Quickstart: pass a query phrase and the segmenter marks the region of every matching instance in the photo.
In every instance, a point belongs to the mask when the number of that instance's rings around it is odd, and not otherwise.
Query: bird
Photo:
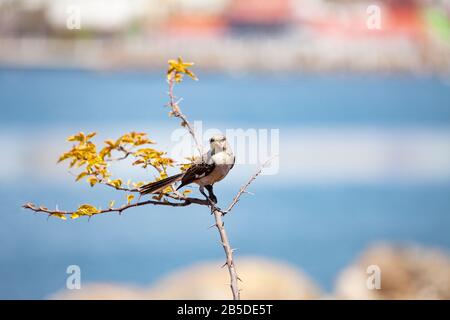
[[[217,203],[217,198],[214,194],[213,189],[213,185],[226,177],[230,170],[234,167],[235,161],[235,157],[224,134],[215,135],[210,138],[210,150],[199,158],[195,159],[191,167],[183,173],[177,174],[158,181],[147,184],[140,187],[139,191],[141,195],[160,193],[161,191],[177,182],[181,182],[176,190],[193,183],[197,184],[201,193],[215,204]],[[208,195],[205,194],[204,189],[208,190]]]

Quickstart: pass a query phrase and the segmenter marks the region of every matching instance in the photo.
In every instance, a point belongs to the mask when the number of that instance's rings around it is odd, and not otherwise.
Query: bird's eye
[[[212,137],[210,140],[210,143],[213,143],[214,141],[214,139]]]

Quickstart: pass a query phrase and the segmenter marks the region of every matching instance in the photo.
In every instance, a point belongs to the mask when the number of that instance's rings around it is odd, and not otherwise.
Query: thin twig
[[[133,151],[125,149],[123,146],[119,146],[117,150],[122,152],[124,154],[120,157],[116,158],[110,158],[106,159],[106,161],[111,162],[115,161],[119,161],[127,159],[132,153],[133,155]]]
[[[115,208],[110,208],[102,210],[98,210],[95,214],[109,213],[116,212],[121,213],[126,210],[132,208],[151,204],[156,205],[176,207],[184,207],[189,205],[194,204],[209,206],[209,202],[206,200],[195,198],[186,197],[180,202],[158,201],[152,200],[148,200],[140,202],[132,203]],[[38,207],[31,203],[25,203],[22,207],[26,209],[29,209],[35,212],[39,212],[46,213],[52,215],[60,214],[63,215],[71,215],[78,212],[76,211],[62,211],[58,209],[54,210],[51,210],[45,207]]]
[[[107,182],[103,181],[99,181],[98,183],[115,189],[118,190],[128,192],[135,193],[139,193],[139,189],[137,188],[128,188],[120,186],[119,187]]]
[[[250,193],[246,190],[254,180],[260,175],[262,171],[277,155],[275,155],[275,156],[269,159],[264,163],[261,166],[256,173],[252,175],[246,183],[241,187],[239,191],[233,199],[233,200],[230,204],[227,209],[223,211],[223,214],[230,212],[240,199],[241,195],[245,193]]]
[[[168,106],[172,109],[171,114],[176,117],[181,119],[181,126],[186,128],[190,134],[193,139],[200,156],[201,156],[203,152],[202,150],[202,146],[197,138],[194,128],[190,123],[187,118],[182,112],[179,106],[179,104],[174,94],[175,77],[171,77],[166,81],[168,81],[169,91],[168,90],[169,102]]]

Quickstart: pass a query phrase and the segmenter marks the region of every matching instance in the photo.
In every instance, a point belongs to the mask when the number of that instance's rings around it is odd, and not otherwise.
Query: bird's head
[[[223,135],[215,135],[210,138],[210,146],[211,150],[215,153],[220,152],[226,149],[227,149],[227,141],[225,136]]]

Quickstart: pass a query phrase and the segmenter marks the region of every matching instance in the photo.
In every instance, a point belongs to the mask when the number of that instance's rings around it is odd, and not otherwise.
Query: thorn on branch
[[[23,204],[22,207],[22,208],[27,209],[34,209],[35,207],[36,206],[32,203],[25,203],[27,204]]]
[[[278,156],[279,155],[275,155],[275,156],[269,159],[264,163],[262,164],[257,172],[249,178],[249,179],[240,189],[227,209],[223,211],[224,215],[232,210],[234,206],[238,203],[242,194],[246,193],[253,194],[249,192],[248,193],[247,189],[254,180],[260,175],[262,171],[274,158]]]

